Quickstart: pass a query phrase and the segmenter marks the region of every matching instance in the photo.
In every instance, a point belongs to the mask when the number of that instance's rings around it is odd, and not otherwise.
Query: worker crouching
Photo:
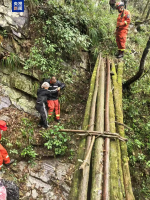
[[[118,10],[119,14],[117,20],[116,33],[115,31],[116,35],[116,40],[118,48],[118,53],[116,55],[117,58],[122,58],[124,56],[125,46],[128,30],[129,24],[130,24],[130,20],[131,18],[130,13],[129,11],[124,9],[124,3],[122,2],[117,2],[116,5],[116,9]]]
[[[14,162],[14,159],[10,160],[9,156],[5,148],[0,144],[0,170],[2,168],[3,164],[6,166],[8,166]],[[2,120],[0,120],[0,139],[1,141],[2,133],[2,132],[7,130],[6,122]]]

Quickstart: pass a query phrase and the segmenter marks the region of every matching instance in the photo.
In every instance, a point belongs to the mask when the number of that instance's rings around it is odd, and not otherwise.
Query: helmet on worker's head
[[[7,129],[6,122],[2,120],[0,120],[0,130],[6,131]]]
[[[121,8],[119,7],[124,6],[124,2],[117,2],[115,5],[116,9]]]

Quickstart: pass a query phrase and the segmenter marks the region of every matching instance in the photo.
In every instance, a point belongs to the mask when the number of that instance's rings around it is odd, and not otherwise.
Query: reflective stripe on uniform
[[[119,49],[117,50],[124,51],[125,51],[125,49]]]
[[[126,26],[128,24],[126,20],[125,22]]]
[[[48,115],[48,116],[52,116],[53,112],[49,112]]]
[[[7,154],[6,158],[10,157],[8,156]]]
[[[4,165],[2,164],[1,166],[0,164],[0,168]]]
[[[60,116],[60,114],[57,114],[56,117]]]

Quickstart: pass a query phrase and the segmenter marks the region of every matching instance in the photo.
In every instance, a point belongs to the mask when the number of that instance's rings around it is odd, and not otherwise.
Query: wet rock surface
[[[70,189],[70,182],[72,178],[72,171],[74,167],[74,165],[69,163],[65,163],[62,158],[48,158],[50,159],[45,159],[40,161],[36,161],[35,167],[31,167],[27,162],[22,161],[18,163],[16,167],[12,167],[10,171],[13,171],[13,176],[21,177],[26,176],[25,182],[20,184],[20,198],[23,200],[30,199],[35,200],[33,199],[42,200],[67,200],[68,198],[69,193]],[[6,178],[7,174],[2,174],[3,177]]]

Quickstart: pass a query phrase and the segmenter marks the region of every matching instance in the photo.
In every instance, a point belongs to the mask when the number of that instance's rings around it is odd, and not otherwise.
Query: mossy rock
[[[36,94],[38,87],[39,89],[39,85],[38,81],[34,81],[28,77],[24,75],[21,75],[17,73],[12,73],[10,79],[10,81],[11,87],[15,88],[24,92],[34,97],[38,96]]]

